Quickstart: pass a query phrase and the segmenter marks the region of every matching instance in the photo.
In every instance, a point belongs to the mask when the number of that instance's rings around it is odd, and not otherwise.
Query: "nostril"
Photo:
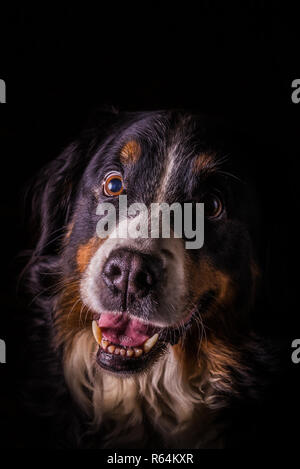
[[[135,283],[136,283],[138,287],[144,287],[151,284],[151,279],[149,274],[145,272],[141,271],[139,272],[138,272],[135,278]]]
[[[113,279],[119,277],[121,275],[121,271],[120,267],[116,264],[111,264],[109,267],[107,272],[106,273],[107,276],[111,279]]]
[[[120,266],[119,266],[117,262],[108,262],[105,266],[102,275],[102,277],[104,281],[109,288],[116,289],[114,288],[118,287],[117,283],[121,280],[122,276],[122,270]]]
[[[128,287],[131,292],[133,292],[139,296],[142,295],[147,294],[154,284],[154,277],[151,272],[147,271],[143,271],[141,270],[137,272],[136,271],[135,275],[131,275]]]
[[[155,277],[152,273],[148,272],[146,278],[146,282],[149,286],[153,286],[155,283]]]

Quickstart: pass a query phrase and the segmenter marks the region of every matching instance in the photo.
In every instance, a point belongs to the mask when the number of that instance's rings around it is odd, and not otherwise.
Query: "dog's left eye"
[[[105,177],[103,183],[103,191],[105,195],[110,196],[117,196],[119,195],[123,192],[124,188],[123,179],[121,174],[117,172],[109,172]]]

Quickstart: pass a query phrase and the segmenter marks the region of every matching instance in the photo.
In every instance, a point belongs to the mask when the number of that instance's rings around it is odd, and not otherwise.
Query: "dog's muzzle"
[[[94,312],[94,320],[92,325],[94,336],[99,346],[96,358],[97,363],[103,368],[115,373],[130,374],[140,372],[155,362],[166,349],[169,343],[176,344],[183,333],[187,328],[193,313],[185,308],[182,299],[184,295],[182,259],[179,241],[157,240],[139,245],[140,243],[123,244],[118,241],[108,240],[94,255],[83,278],[81,291],[85,302]]]
[[[151,295],[155,290],[158,284],[159,279],[163,272],[162,261],[157,257],[150,255],[141,253],[123,248],[112,251],[103,268],[102,276],[105,286],[110,291],[110,305],[112,309],[116,308],[125,311],[141,299]]]

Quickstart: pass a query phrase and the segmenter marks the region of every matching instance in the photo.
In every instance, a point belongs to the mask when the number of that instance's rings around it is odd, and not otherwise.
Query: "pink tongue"
[[[98,323],[101,328],[102,332],[104,338],[115,344],[119,344],[125,346],[137,346],[141,345],[150,337],[155,333],[154,328],[134,318],[130,318],[125,314],[120,314],[102,313]]]

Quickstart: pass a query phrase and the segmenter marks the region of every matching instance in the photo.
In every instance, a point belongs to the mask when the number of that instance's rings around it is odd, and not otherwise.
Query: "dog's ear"
[[[112,127],[119,121],[119,115],[116,111],[105,112],[101,111],[94,114],[90,119],[85,129],[81,134],[77,141],[72,143],[55,159],[42,169],[35,179],[31,189],[32,194],[30,197],[32,204],[30,208],[31,216],[31,230],[38,239],[32,240],[35,244],[35,250],[38,255],[50,254],[58,247],[70,221],[73,207],[81,177],[90,159],[106,138],[110,134]]]
[[[38,174],[32,187],[31,226],[34,231],[34,235],[38,237],[36,248],[39,255],[49,253],[52,251],[55,244],[55,240],[61,238],[65,228],[68,224],[72,207],[72,202],[76,194],[76,190],[83,170],[87,160],[79,143],[76,142],[69,145],[58,158],[52,161],[45,167]]]
[[[72,200],[75,196],[81,170],[86,162],[85,158],[82,159],[82,150],[78,142],[69,145],[61,155],[52,161],[39,172],[26,190],[24,211],[28,240],[28,248],[24,253],[25,264],[19,276],[19,285],[21,284],[25,291],[39,296],[35,303],[41,308],[45,307],[47,298],[41,295],[41,291],[48,291],[49,285],[54,278],[49,272],[59,272],[58,259],[58,253],[65,234],[65,228],[69,221],[72,204]]]

